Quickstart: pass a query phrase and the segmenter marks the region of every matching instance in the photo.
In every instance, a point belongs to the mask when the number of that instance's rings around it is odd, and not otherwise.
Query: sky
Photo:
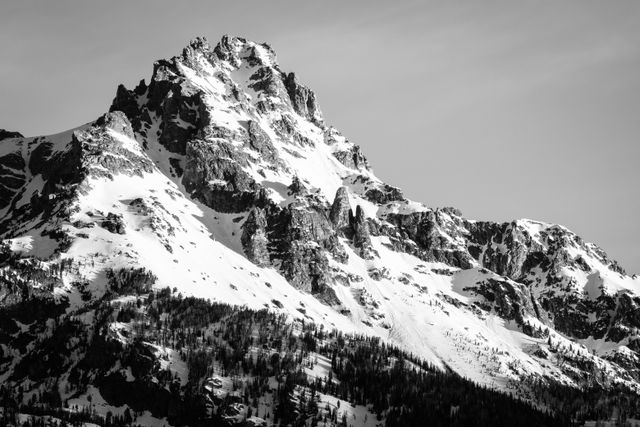
[[[640,273],[640,167],[640,1],[545,0],[520,1],[312,1],[125,1],[63,0],[51,1],[9,0],[0,2],[0,128],[17,130],[28,136],[55,133],[95,119],[108,109],[119,82],[132,87],[141,79],[150,77],[153,61],[178,54],[191,38],[205,36],[214,43],[226,33],[268,43],[276,50],[282,70],[295,71],[300,80],[315,91],[327,122],[363,148],[378,177],[403,189],[406,196],[432,207],[456,206],[469,218],[503,221],[526,217],[565,225],[585,239],[601,246],[630,273]]]

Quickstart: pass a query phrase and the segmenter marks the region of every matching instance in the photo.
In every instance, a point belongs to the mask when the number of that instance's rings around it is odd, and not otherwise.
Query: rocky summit
[[[419,425],[429,415],[436,425],[464,425],[482,415],[495,426],[506,419],[501,407],[535,425],[637,416],[640,387],[640,278],[628,274],[602,250],[562,226],[524,219],[503,223],[471,220],[454,208],[431,208],[406,198],[400,190],[377,178],[359,147],[325,122],[315,94],[294,73],[282,71],[271,46],[225,35],[215,46],[203,38],[194,39],[177,57],[155,62],[151,79],[131,89],[119,85],[112,103],[97,120],[57,135],[30,137],[0,129],[0,402],[5,423],[17,423],[31,416],[104,425],[288,425],[313,421],[325,425]],[[409,386],[398,387],[388,378],[410,378]]]

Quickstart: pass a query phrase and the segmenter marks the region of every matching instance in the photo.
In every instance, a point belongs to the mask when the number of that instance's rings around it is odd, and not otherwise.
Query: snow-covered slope
[[[0,236],[13,253],[39,259],[44,268],[67,265],[51,292],[70,303],[68,310],[80,310],[106,293],[108,270],[143,267],[158,277],[154,286],[177,288],[180,293],[255,308],[266,308],[332,328],[379,337],[400,346],[439,366],[491,387],[525,393],[527,381],[542,380],[582,387],[597,370],[608,384],[619,384],[639,392],[640,278],[629,276],[601,250],[560,226],[523,219],[506,224],[468,220],[453,208],[433,209],[404,198],[401,191],[376,178],[358,147],[324,122],[314,94],[291,73],[281,72],[270,46],[227,36],[214,48],[203,39],[194,40],[180,56],[156,62],[151,82],[130,90],[120,86],[110,112],[93,123],[51,137],[25,138],[14,134],[0,142],[0,194]]]

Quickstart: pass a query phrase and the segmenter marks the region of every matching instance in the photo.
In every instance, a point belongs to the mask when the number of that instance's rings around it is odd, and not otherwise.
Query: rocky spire
[[[251,210],[243,226],[243,232],[241,238],[241,242],[248,259],[260,266],[264,266],[269,264],[269,256],[267,246],[268,242],[265,229],[266,229],[267,223],[264,210],[257,207]]]
[[[291,183],[288,188],[289,188],[291,194],[294,195],[300,195],[305,193],[306,189],[304,185],[300,179],[296,174],[293,178]]]
[[[330,219],[333,224],[337,230],[349,225],[349,219],[350,205],[347,187],[342,186],[338,189],[335,196],[331,209],[330,214]]]
[[[349,210],[349,220],[353,233],[353,244],[359,251],[360,256],[365,259],[372,259],[375,252],[372,248],[369,227],[365,215],[360,205],[357,205],[355,216]]]
[[[293,107],[296,112],[319,126],[324,127],[322,115],[316,101],[315,93],[312,90],[298,82],[294,73],[292,72],[288,74],[284,80],[284,84],[286,88]]]

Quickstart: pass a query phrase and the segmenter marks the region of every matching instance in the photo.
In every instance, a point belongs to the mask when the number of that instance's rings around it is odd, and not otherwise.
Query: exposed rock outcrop
[[[372,188],[366,191],[365,196],[367,199],[378,204],[384,204],[395,201],[401,201],[405,199],[402,193],[398,188],[385,184],[380,187],[376,188]]]
[[[385,219],[395,225],[394,229],[384,231],[393,239],[395,249],[411,253],[427,261],[439,261],[460,268],[472,268],[472,259],[464,246],[464,240],[458,240],[457,237],[461,237],[464,232],[459,226],[461,220],[443,211],[437,211],[428,210],[404,214],[388,214]]]
[[[369,230],[369,226],[361,206],[358,205],[356,209],[355,215],[353,215],[352,211],[349,211],[349,221],[353,234],[353,244],[359,251],[360,256],[365,259],[372,259],[375,253],[374,249],[372,248]]]
[[[10,204],[13,198],[23,186],[26,178],[25,173],[25,162],[20,152],[16,151],[17,152],[12,152],[0,157],[0,174],[3,178],[0,182],[0,210]]]
[[[0,129],[0,140],[2,140],[12,138],[24,138],[24,136],[19,132],[15,131],[11,131],[3,129]]]
[[[292,179],[291,183],[288,187],[290,195],[299,196],[307,194],[308,192],[305,186],[297,175],[295,175]]]
[[[247,124],[248,142],[249,146],[254,150],[258,152],[263,160],[270,164],[278,163],[279,159],[278,154],[269,137],[266,133],[256,121],[250,120]]]
[[[289,73],[284,80],[284,84],[286,88],[293,106],[296,112],[317,125],[322,127],[324,126],[322,116],[316,101],[314,92],[305,86],[299,83],[294,73]]]
[[[116,214],[109,212],[105,219],[100,223],[101,227],[112,233],[117,234],[125,234],[126,230],[126,226],[123,219],[122,215]]]
[[[220,212],[244,212],[249,210],[261,196],[257,185],[253,179],[244,169],[248,164],[246,155],[235,148],[232,144],[223,142],[212,142],[197,139],[190,141],[187,145],[185,167],[182,180],[188,192],[207,205]]]
[[[241,242],[245,251],[246,257],[256,264],[262,266],[269,265],[270,260],[268,250],[268,241],[266,233],[267,222],[264,210],[260,208],[253,208],[250,212],[246,220],[243,225],[243,232],[241,238]]]
[[[336,230],[340,230],[347,226],[350,226],[349,220],[350,210],[351,210],[350,205],[347,187],[342,186],[337,191],[330,212],[330,219]]]

